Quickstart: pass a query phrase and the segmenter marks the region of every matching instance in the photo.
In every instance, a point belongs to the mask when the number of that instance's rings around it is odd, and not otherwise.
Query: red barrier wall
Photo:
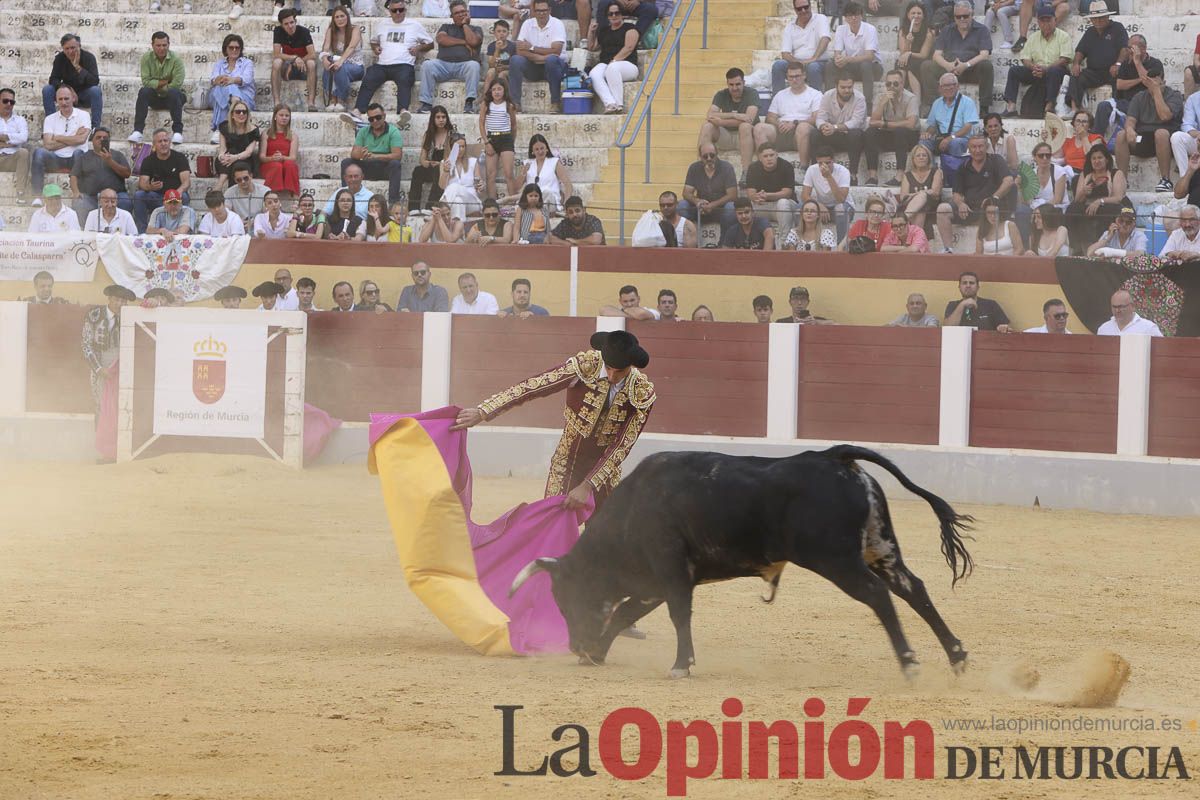
[[[526,320],[491,317],[455,315],[452,321],[450,402],[463,406],[474,405],[490,395],[526,378],[551,368],[577,352],[588,348],[588,341],[595,329],[595,318],[543,317]],[[561,428],[563,423],[564,395],[557,394],[529,402],[505,413],[497,425]]]
[[[415,412],[420,410],[423,314],[394,313],[378,315],[360,312],[310,314],[308,320],[306,401],[341,419],[349,421],[367,421],[371,412]]]
[[[1157,338],[1152,341],[1149,405],[1149,433],[1148,451],[1150,455],[1195,458],[1200,458],[1200,347],[1195,339],[1173,339]]]
[[[626,328],[636,336],[652,357],[646,373],[655,383],[657,399],[648,424],[648,431],[683,434],[712,434],[732,436],[765,436],[769,326],[749,323],[701,323],[683,322],[672,324],[630,320]]]
[[[800,365],[798,437],[805,438],[934,444],[938,443],[940,375],[940,331],[931,329],[802,326],[800,333]]]
[[[90,391],[89,368],[82,354],[82,327],[84,318],[90,306],[55,304],[51,305],[29,305],[27,330],[28,359],[26,395],[26,409],[31,412],[62,413],[94,413]]]
[[[973,337],[972,384],[969,444],[976,446],[1114,453],[1116,448],[1119,337],[977,334]]]

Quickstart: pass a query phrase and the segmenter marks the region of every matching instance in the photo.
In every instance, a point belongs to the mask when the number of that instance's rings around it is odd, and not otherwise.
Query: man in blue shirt
[[[938,87],[941,96],[931,107],[926,123],[927,128],[920,142],[929,147],[936,157],[944,153],[961,157],[967,153],[967,137],[980,120],[977,108],[973,100],[959,91],[958,79],[953,73],[946,73],[939,78]]]
[[[368,188],[363,185],[364,175],[362,167],[357,162],[346,165],[343,176],[346,185],[335,191],[326,204],[324,211],[327,216],[333,214],[334,206],[334,201],[338,193],[343,189],[350,191],[354,198],[356,215],[365,220],[367,216],[368,203],[373,194]]]
[[[973,19],[973,5],[965,0],[959,0],[954,7],[954,25],[943,28],[935,41],[933,56],[921,66],[921,78],[923,89],[923,100],[930,103],[937,94],[936,89],[938,78],[945,73],[953,73],[959,80],[977,82],[979,86],[979,108],[985,112],[990,106],[994,81],[994,70],[990,59],[991,35],[987,28]]]
[[[449,312],[450,304],[446,288],[431,284],[431,271],[427,263],[419,261],[413,264],[411,271],[413,284],[403,289],[396,305],[396,312]]]
[[[512,305],[503,309],[497,315],[501,317],[515,317],[519,319],[526,319],[536,316],[550,316],[549,312],[545,308],[531,303],[531,282],[525,278],[516,278],[511,285]]]

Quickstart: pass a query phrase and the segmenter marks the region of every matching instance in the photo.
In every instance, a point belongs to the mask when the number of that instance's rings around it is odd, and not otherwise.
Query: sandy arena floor
[[[868,721],[926,719],[937,731],[937,781],[692,781],[689,797],[957,798],[1193,796],[1200,765],[1197,678],[1200,620],[1195,561],[1200,524],[1190,520],[963,506],[979,518],[975,575],[952,594],[928,506],[893,495],[892,507],[906,560],[925,580],[939,609],[971,652],[972,671],[955,681],[929,629],[905,606],[899,611],[925,670],[914,686],[903,682],[882,630],[867,610],[810,574],[789,568],[774,607],[759,603],[760,581],[702,586],[697,593],[695,629],[698,664],[691,680],[668,682],[675,641],[664,607],[643,622],[648,641],[618,640],[606,668],[579,668],[572,657],[488,659],[474,655],[450,636],[405,587],[375,481],[358,465],[296,473],[253,459],[179,456],[122,466],[0,465],[0,800],[44,798],[339,798],[665,797],[664,767],[642,783],[620,782],[603,772],[590,779],[494,777],[501,765],[500,704],[524,704],[517,726],[517,763],[526,769],[557,747],[548,734],[562,722],[584,724],[592,734],[592,768],[601,769],[596,742],[604,716],[622,705],[643,705],[660,719],[721,721],[720,701],[737,695],[747,707],[742,719],[803,721],[802,702],[813,695],[827,701],[829,728],[843,719],[847,696],[871,697]],[[945,781],[944,746],[1017,745],[1179,745],[1193,781]],[[946,731],[941,719],[993,717],[1181,719],[1179,732],[1031,733]],[[1097,646],[1115,649],[1132,664],[1132,677],[1115,709],[1072,710],[1050,702],[1073,692],[1082,680],[1071,661]],[[484,480],[477,482],[477,518],[487,519],[542,490],[540,480]],[[1032,696],[1003,677],[1018,662],[1036,667],[1044,680]]]

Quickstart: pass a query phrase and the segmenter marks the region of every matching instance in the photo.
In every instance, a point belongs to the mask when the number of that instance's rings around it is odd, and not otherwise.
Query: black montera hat
[[[236,286],[226,286],[216,291],[213,298],[219,301],[236,298],[239,299],[244,299],[247,295],[246,289]]]
[[[127,288],[119,285],[114,284],[108,286],[103,290],[103,294],[107,297],[117,297],[129,301],[136,301],[137,298],[134,292]]]
[[[637,337],[627,332],[618,330],[610,332],[600,332],[593,334],[590,340],[591,347],[601,352],[604,363],[609,367],[615,369],[623,369],[630,366],[635,366],[643,370],[648,364],[650,359],[648,353],[639,345]]]
[[[257,297],[261,297],[274,295],[277,296],[285,294],[282,286],[274,281],[265,281],[254,288],[252,292],[253,296]]]

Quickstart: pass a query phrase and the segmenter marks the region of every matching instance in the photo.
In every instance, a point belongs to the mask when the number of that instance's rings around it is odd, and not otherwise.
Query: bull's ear
[[[553,580],[559,566],[558,560],[554,558],[544,557],[536,559],[525,566],[515,577],[508,593],[509,598],[513,596],[528,579],[538,572],[548,572]]]

